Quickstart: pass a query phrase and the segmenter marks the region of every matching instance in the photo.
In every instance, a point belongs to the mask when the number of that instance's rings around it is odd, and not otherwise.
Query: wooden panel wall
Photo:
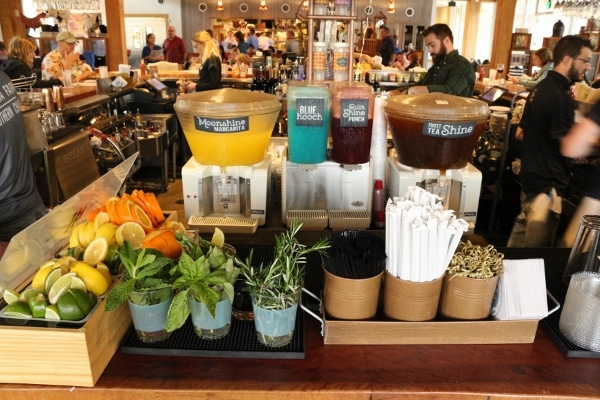
[[[7,46],[11,38],[17,35],[26,35],[26,29],[20,19],[20,17],[22,10],[21,0],[3,0],[0,9],[0,28],[2,32],[3,41]],[[33,15],[29,15],[26,17],[34,17]]]

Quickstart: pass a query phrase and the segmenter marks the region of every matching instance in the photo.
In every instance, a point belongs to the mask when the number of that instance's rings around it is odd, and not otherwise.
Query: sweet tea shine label
[[[453,139],[451,138],[461,138],[470,136],[475,133],[476,122],[467,122],[453,123],[443,122],[425,121],[422,130],[422,135],[427,136]]]
[[[340,127],[368,127],[368,113],[369,99],[341,99],[341,110]]]
[[[324,99],[298,98],[296,101],[296,126],[323,126],[324,122]]]
[[[201,131],[211,133],[234,133],[249,131],[249,116],[223,119],[217,118],[207,118],[196,116],[194,118],[195,129]]]

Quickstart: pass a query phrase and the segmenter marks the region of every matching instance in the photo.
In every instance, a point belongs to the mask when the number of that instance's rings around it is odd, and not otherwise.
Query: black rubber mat
[[[229,334],[222,339],[210,340],[200,339],[196,334],[190,319],[187,320],[183,327],[176,331],[166,340],[155,343],[145,343],[139,340],[133,327],[130,327],[121,344],[121,352],[131,354],[192,356],[211,357],[251,358],[303,359],[305,355],[304,332],[304,314],[299,307],[292,342],[285,346],[278,348],[271,348],[263,345],[258,341],[253,321],[243,321],[232,317]],[[249,246],[235,246],[237,256],[244,260],[253,249],[253,264],[267,263],[273,259],[273,246],[259,245]],[[307,277],[305,285],[319,293],[323,283],[320,257],[314,254],[310,254],[307,261]]]
[[[596,352],[585,349],[575,344],[574,344],[561,333],[559,328],[560,312],[556,312],[541,320],[548,329],[550,335],[555,343],[566,356],[576,358],[600,358],[600,352]]]

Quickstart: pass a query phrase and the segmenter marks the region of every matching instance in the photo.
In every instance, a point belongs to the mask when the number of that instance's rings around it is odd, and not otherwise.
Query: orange
[[[176,239],[174,232],[169,229],[158,229],[148,234],[144,240],[142,246],[144,248],[152,248],[158,250],[166,257],[176,260],[181,256],[182,248],[181,244]]]

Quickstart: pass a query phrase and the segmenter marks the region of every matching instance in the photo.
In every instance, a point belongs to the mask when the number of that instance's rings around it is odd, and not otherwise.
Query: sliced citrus
[[[112,281],[112,276],[110,270],[107,265],[101,262],[96,265],[96,269],[101,272],[104,277],[109,285],[109,286],[112,285],[113,279]]]
[[[100,226],[111,221],[108,213],[104,211],[99,211],[101,212],[98,212],[93,221],[94,221],[94,227],[96,231],[97,231]]]
[[[36,299],[30,306],[32,312],[32,316],[35,318],[45,318],[46,308],[48,304],[44,296],[40,294]]]
[[[82,260],[85,249],[84,249],[81,247],[70,247],[67,252],[67,255],[72,257],[77,260]]]
[[[85,284],[86,289],[92,293],[97,296],[103,295],[107,291],[110,286],[103,274],[95,268],[83,262],[79,262],[73,267],[71,271],[75,273]]]
[[[58,298],[57,305],[58,312],[60,319],[64,320],[75,321],[83,319],[85,315],[81,309],[72,293],[69,291],[67,291]]]
[[[79,230],[82,225],[83,224],[79,224],[79,225],[74,226],[69,239],[69,247],[81,247],[78,236]]]
[[[47,306],[46,307],[44,319],[54,320],[60,320],[60,317],[58,311],[58,307],[55,303]]]
[[[29,299],[37,297],[40,294],[44,295],[44,291],[40,289],[36,288],[28,288],[21,293],[19,299],[20,301],[29,302]]]
[[[73,277],[72,278],[71,285],[71,289],[77,289],[81,290],[86,291],[87,289],[84,282],[79,277],[75,276]]]
[[[62,273],[61,268],[54,268],[47,276],[45,281],[44,288],[45,292],[48,293],[52,287],[56,282],[62,275]]]
[[[48,261],[41,265],[32,282],[31,287],[38,289],[43,290],[46,277],[51,271],[55,264],[56,260]]]
[[[139,223],[144,228],[145,232],[150,232],[153,228],[153,223],[150,219],[145,211],[137,204],[132,201],[131,200],[128,204],[130,211],[130,213],[134,221]]]
[[[83,258],[84,262],[93,266],[101,262],[106,258],[108,251],[108,244],[105,238],[97,238],[92,241],[88,246],[85,251]]]
[[[109,245],[116,243],[115,233],[118,227],[117,225],[111,222],[108,222],[103,224],[97,229],[95,234],[95,238],[104,238]]]
[[[126,222],[117,229],[115,236],[118,244],[121,246],[124,242],[126,240],[131,244],[133,248],[140,248],[146,235],[145,231],[141,225],[135,222]]]
[[[48,293],[48,300],[50,304],[56,304],[60,296],[71,288],[72,277],[76,275],[73,271],[60,277],[50,289]]]
[[[96,296],[92,294],[87,293],[86,291],[82,291],[78,289],[72,289],[68,291],[75,299],[83,314],[84,314],[86,317],[96,304],[97,302]]]
[[[211,240],[211,243],[220,248],[222,247],[225,242],[224,232],[217,227],[216,226]]]
[[[7,304],[11,304],[19,300],[20,297],[18,292],[14,290],[10,289],[5,289],[3,296],[4,299]]]
[[[79,261],[74,257],[70,256],[66,256],[61,258],[56,262],[55,267],[60,267],[61,270],[63,275],[67,274],[72,266],[73,265]]]
[[[32,313],[27,303],[23,301],[19,300],[7,306],[4,311],[5,316],[11,317],[22,318],[32,318]]]

